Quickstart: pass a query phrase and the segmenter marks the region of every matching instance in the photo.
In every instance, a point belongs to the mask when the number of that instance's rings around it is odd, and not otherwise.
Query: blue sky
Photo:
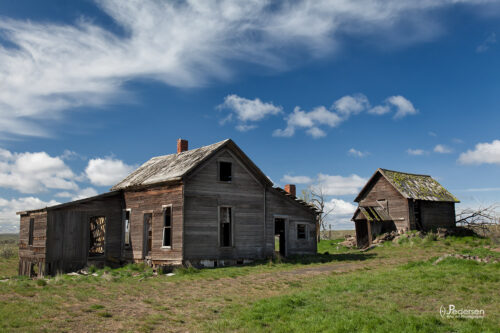
[[[351,228],[352,201],[360,188],[378,167],[432,175],[461,200],[460,207],[474,207],[499,201],[500,187],[500,112],[500,45],[496,42],[500,29],[500,1],[362,1],[356,2],[299,0],[277,4],[262,0],[237,4],[230,1],[86,1],[12,1],[0,3],[0,232],[18,230],[18,219],[13,212],[58,203],[107,191],[116,182],[152,156],[174,153],[177,137],[186,138],[192,149],[231,137],[279,187],[292,181],[299,189],[321,185],[335,214],[330,219],[336,229]]]

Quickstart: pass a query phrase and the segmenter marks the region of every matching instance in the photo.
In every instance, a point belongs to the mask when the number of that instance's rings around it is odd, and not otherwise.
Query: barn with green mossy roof
[[[451,228],[455,226],[455,205],[459,200],[429,175],[414,174],[383,169],[377,169],[373,175],[358,195],[354,201],[358,203],[358,207],[352,219],[355,224],[358,247],[370,246],[377,235],[395,230],[401,232],[412,230],[431,230],[440,227]]]

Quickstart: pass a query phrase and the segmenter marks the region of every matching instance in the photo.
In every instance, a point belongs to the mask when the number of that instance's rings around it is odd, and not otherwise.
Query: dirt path
[[[223,278],[213,280],[207,279],[200,279],[172,282],[147,283],[135,285],[141,291],[131,294],[126,289],[119,293],[112,292],[104,287],[97,289],[109,300],[104,304],[107,311],[111,314],[110,318],[96,318],[96,313],[86,313],[83,309],[88,309],[96,300],[75,304],[71,308],[71,313],[79,315],[71,318],[71,322],[59,322],[59,328],[79,332],[124,331],[137,331],[180,332],[201,330],[203,322],[217,319],[220,313],[225,306],[246,305],[260,299],[293,292],[300,288],[316,284],[314,277],[333,273],[345,273],[361,269],[374,269],[378,267],[390,267],[410,261],[430,258],[430,254],[420,253],[412,256],[394,257],[376,257],[372,259],[346,262],[334,262],[325,264],[308,266],[287,270],[278,270],[270,272]]]

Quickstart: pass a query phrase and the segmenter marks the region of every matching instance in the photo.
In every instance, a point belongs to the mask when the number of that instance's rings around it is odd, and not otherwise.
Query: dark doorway
[[[286,220],[282,218],[275,218],[275,251],[280,253],[281,257],[286,255],[286,245],[285,228],[285,224]]]
[[[367,221],[365,220],[356,220],[355,223],[356,235],[357,247],[359,248],[363,248],[369,246],[369,239]]]
[[[145,213],[144,216],[144,256],[148,258],[151,254],[152,248],[152,213]]]

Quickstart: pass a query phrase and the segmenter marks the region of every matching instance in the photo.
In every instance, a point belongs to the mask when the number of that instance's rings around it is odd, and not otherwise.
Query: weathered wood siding
[[[264,188],[243,165],[241,161],[230,153],[228,149],[224,149],[201,165],[185,182],[185,198],[184,259],[189,261],[204,260],[235,260],[264,258]],[[233,222],[233,243],[231,247],[219,247],[219,229],[218,210],[220,206],[232,206]],[[218,181],[218,161],[232,162],[232,179],[231,183]]]
[[[398,230],[410,230],[410,218],[409,213],[408,200],[401,195],[384,177],[379,174],[376,179],[375,179],[370,188],[369,187],[361,199],[359,203],[360,206],[378,206],[377,200],[387,200],[388,210],[389,214],[396,220],[394,222]]]
[[[421,212],[422,220],[422,225],[425,230],[433,229],[439,227],[451,228],[455,226],[455,207],[454,203],[448,202],[421,201],[420,201]]]
[[[131,246],[130,250],[124,249],[124,258],[135,261],[142,261],[145,259],[144,248],[144,214],[148,213],[152,213],[152,242],[151,261],[153,265],[174,264],[182,264],[183,238],[183,184],[177,184],[175,185],[160,185],[148,188],[132,191],[124,191],[125,204],[125,208],[130,210],[130,224]],[[172,204],[172,244],[171,248],[162,248],[163,236],[163,206]]]
[[[303,206],[292,199],[273,189],[268,189],[266,196],[266,226],[266,256],[273,255],[275,244],[274,231],[275,225],[275,218],[285,218],[286,246],[286,255],[314,254],[317,250],[316,233],[316,224],[315,215]],[[306,239],[297,239],[297,224],[306,224]]]
[[[105,254],[103,260],[109,263],[119,263],[121,258],[122,226],[122,217],[123,199],[121,193],[117,193],[116,195],[105,197],[82,203],[78,203],[53,210],[49,209],[47,219],[47,266],[50,274],[55,274],[58,272],[65,272],[77,270],[87,265],[89,246],[89,226],[90,218],[100,216],[104,216],[106,220]]]
[[[32,268],[36,269],[39,275],[45,275],[46,245],[47,215],[46,210],[39,212],[32,212],[21,216],[20,219],[19,246],[19,275],[33,275]],[[29,227],[31,218],[34,218],[33,243],[32,245],[28,245],[29,241]]]

